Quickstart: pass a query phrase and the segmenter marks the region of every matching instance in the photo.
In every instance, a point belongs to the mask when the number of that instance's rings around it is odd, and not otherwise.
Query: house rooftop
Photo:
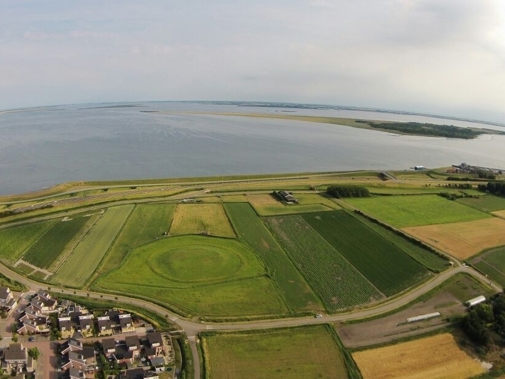
[[[102,344],[104,351],[115,349],[116,344],[114,338],[105,338],[102,340]]]
[[[21,343],[12,343],[5,349],[4,350],[4,360],[7,361],[13,361],[26,360],[27,356],[27,354],[26,350]]]
[[[9,287],[0,286],[0,300],[2,300],[6,301],[8,297],[11,292]]]
[[[159,346],[163,345],[163,340],[160,332],[152,332],[147,334],[147,338],[149,342],[150,346]]]

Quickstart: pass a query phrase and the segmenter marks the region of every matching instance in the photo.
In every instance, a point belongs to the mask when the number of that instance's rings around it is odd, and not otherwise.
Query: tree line
[[[368,189],[364,187],[355,185],[333,185],[328,187],[326,192],[330,195],[336,198],[357,197],[371,197]]]
[[[485,185],[479,185],[478,188],[481,191],[488,192],[495,195],[500,196],[504,196],[505,198],[505,182],[489,182]]]
[[[390,123],[380,122],[358,121],[363,122],[374,128],[403,133],[408,134],[434,136],[451,138],[472,139],[483,133],[467,128],[459,127],[452,125],[438,125],[426,123],[408,122],[392,122]]]

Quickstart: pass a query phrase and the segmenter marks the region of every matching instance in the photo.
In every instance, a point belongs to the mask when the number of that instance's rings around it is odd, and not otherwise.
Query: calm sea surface
[[[464,162],[471,164],[505,169],[505,136],[486,135],[474,140],[462,140],[426,137],[404,136],[340,126],[292,121],[196,114],[184,114],[184,112],[227,112],[322,115],[327,116],[388,120],[402,120],[491,128],[485,125],[420,116],[343,110],[285,109],[192,103],[137,103],[138,107],[120,107],[103,108],[104,104],[54,107],[44,109],[0,114],[0,195],[31,191],[68,181],[204,176],[234,174],[272,173],[366,169],[407,169],[415,165],[438,167]]]

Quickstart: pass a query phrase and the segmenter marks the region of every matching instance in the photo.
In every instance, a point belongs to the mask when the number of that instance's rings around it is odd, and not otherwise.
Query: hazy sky
[[[505,0],[499,0],[228,0],[99,1],[57,0],[43,1],[1,0],[0,5],[0,109],[56,104],[113,101],[168,100],[243,100],[297,102],[373,107],[440,114],[505,122]]]

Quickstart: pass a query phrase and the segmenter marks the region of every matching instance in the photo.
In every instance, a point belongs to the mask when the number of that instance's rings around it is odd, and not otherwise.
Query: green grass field
[[[492,195],[485,195],[478,198],[466,198],[458,199],[458,202],[476,209],[480,210],[484,212],[492,212],[496,211],[505,210],[505,198],[500,197]]]
[[[266,270],[253,252],[243,244],[236,240],[199,236],[181,236],[162,239],[135,249],[129,254],[125,263],[119,268],[99,278],[96,282],[95,287],[146,297],[170,304],[183,313],[189,315],[200,314],[210,316],[236,316],[284,314],[287,310],[272,281],[265,276]]]
[[[468,221],[486,218],[491,216],[487,214],[453,201],[434,195],[428,195],[424,196],[393,196],[369,198],[351,199],[345,199],[346,202],[359,209],[365,213],[396,227],[405,227]]]
[[[303,218],[376,287],[387,296],[393,295],[417,283],[428,276],[429,272],[420,264],[387,240],[345,212],[338,211],[303,215]]]
[[[43,222],[33,223],[23,225],[0,230],[0,258],[4,263],[11,264],[16,262],[30,246],[36,242],[42,235],[54,225],[57,221],[52,220]]]
[[[335,311],[366,304],[383,299],[383,295],[356,269],[300,216],[280,216],[268,218],[267,222],[270,228],[285,250],[321,299],[328,311]]]
[[[286,329],[257,331],[252,332],[203,334],[202,346],[204,351],[205,379],[235,379],[239,378],[258,379],[268,378],[297,379],[315,378],[328,379],[344,379],[349,378],[345,357],[337,344],[329,326],[310,326]]]
[[[56,223],[40,238],[27,250],[23,257],[24,260],[38,267],[46,269],[50,267],[53,262],[57,259],[66,246],[89,220],[89,218],[83,217],[83,213],[82,214],[74,215],[67,221],[60,221]]]
[[[64,284],[73,287],[79,288],[83,286],[88,278],[92,275],[102,259],[110,247],[135,205],[124,205],[113,207],[108,209],[76,247],[57,271],[51,279],[51,283]]]
[[[169,234],[173,236],[179,235],[196,234],[200,234],[224,237],[235,238],[235,234],[231,225],[221,204],[208,203],[210,204],[178,204],[175,210]]]
[[[442,258],[424,247],[417,245],[408,240],[408,239],[397,234],[393,231],[382,226],[370,220],[363,216],[353,212],[351,215],[393,244],[430,270],[437,273],[446,270],[449,266],[447,260]]]
[[[339,208],[337,204],[330,200],[319,195],[313,194],[299,194],[295,194],[295,196],[299,202],[298,204],[285,205],[274,194],[256,194],[247,197],[251,205],[260,216],[264,216],[283,215],[305,213],[327,211]]]
[[[97,271],[98,275],[109,271],[120,265],[127,253],[136,247],[155,240],[162,237],[164,233],[168,232],[172,217],[175,205],[171,204],[160,203],[158,204],[138,204],[130,215],[127,221],[111,249],[104,258]]]
[[[249,245],[260,259],[265,263],[270,275],[275,281],[282,295],[291,309],[294,311],[321,309],[322,306],[319,300],[305,280],[293,265],[285,253],[256,214],[249,204],[245,203],[230,203],[225,205],[226,210],[239,238]]]
[[[497,282],[502,286],[505,287],[505,247],[502,247],[490,250],[478,256],[471,259],[470,263],[484,273]]]

